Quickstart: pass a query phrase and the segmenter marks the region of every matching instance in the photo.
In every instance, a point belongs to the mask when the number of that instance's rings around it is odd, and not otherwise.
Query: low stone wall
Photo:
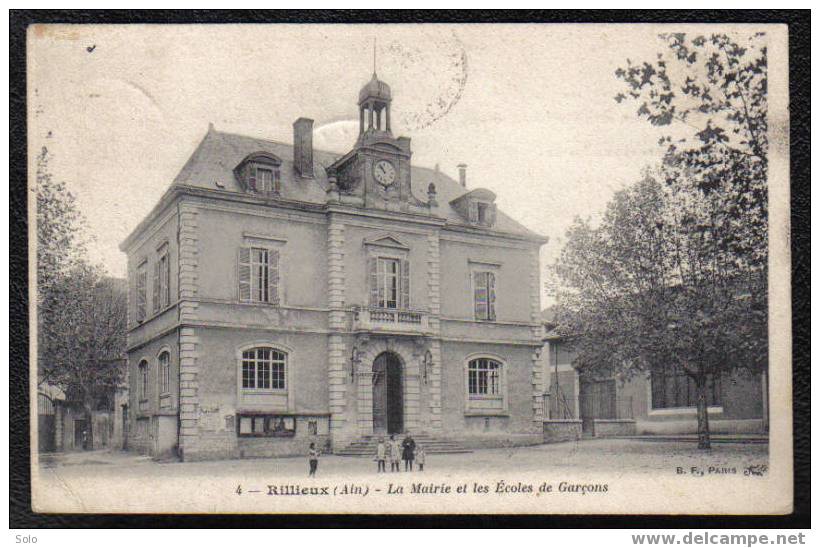
[[[286,457],[302,456],[306,458],[309,452],[309,446],[311,442],[315,443],[317,449],[324,453],[328,452],[329,439],[328,435],[316,435],[308,437],[304,436],[289,438],[243,438],[238,441],[239,458]]]
[[[541,435],[536,433],[532,434],[507,434],[489,433],[485,435],[463,435],[458,437],[458,444],[464,448],[473,449],[501,448],[539,445],[543,443]]]
[[[637,435],[662,435],[697,434],[697,420],[695,416],[681,420],[655,420],[649,419],[639,420],[637,424]],[[710,417],[709,424],[711,434],[759,434],[765,433],[765,426],[762,419],[715,419]]]
[[[551,443],[580,440],[582,431],[582,421],[573,419],[553,419],[543,421],[543,443]]]
[[[594,419],[594,425],[595,437],[601,438],[610,437],[632,436],[636,435],[636,424],[635,420],[629,419]]]

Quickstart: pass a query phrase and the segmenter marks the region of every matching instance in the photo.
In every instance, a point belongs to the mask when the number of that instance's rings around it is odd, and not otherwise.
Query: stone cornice
[[[183,195],[243,204],[273,207],[286,210],[320,213],[334,212],[359,217],[411,223],[440,227],[449,232],[458,233],[483,238],[487,237],[525,242],[542,245],[548,242],[548,238],[535,235],[521,235],[484,228],[477,228],[465,225],[452,224],[444,218],[403,212],[393,212],[355,207],[336,204],[321,204],[292,200],[267,198],[230,191],[203,188],[186,185],[173,185],[163,195],[148,215],[126,238],[119,246],[121,251],[128,252],[140,236],[150,228],[163,211],[178,198]]]

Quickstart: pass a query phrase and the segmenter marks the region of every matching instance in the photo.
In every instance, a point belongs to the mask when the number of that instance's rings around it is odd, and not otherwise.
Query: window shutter
[[[170,283],[171,279],[170,266],[170,256],[166,253],[164,264],[164,281],[163,302],[165,306],[170,305]]]
[[[473,272],[474,296],[475,315],[476,319],[486,319],[487,315],[487,307],[486,286],[483,279],[484,277],[482,272]]]
[[[469,201],[469,221],[472,223],[478,223],[478,204],[474,201]]]
[[[492,320],[496,320],[495,313],[495,302],[496,298],[495,287],[495,277],[494,273],[488,272],[486,273],[487,279],[487,296],[488,304],[487,302],[488,312],[487,319]]]
[[[377,258],[371,256],[368,260],[369,283],[370,293],[370,307],[379,307],[379,297],[378,270]]]
[[[238,280],[239,300],[242,302],[249,302],[251,299],[251,249],[248,247],[239,247],[238,268]]]
[[[269,302],[275,305],[279,305],[279,283],[280,277],[279,272],[279,264],[280,252],[277,250],[269,250],[268,261],[268,284]]]
[[[494,226],[496,221],[496,206],[494,203],[488,205],[487,212],[487,226]]]
[[[406,309],[410,309],[410,261],[405,259],[401,261],[401,285],[400,289],[401,293],[401,308]]]
[[[161,268],[160,261],[156,261],[154,264],[153,283],[153,291],[152,295],[153,299],[153,309],[156,313],[160,308],[160,302],[161,286],[160,276]]]
[[[248,182],[248,189],[251,191],[256,191],[256,187],[257,169],[255,165],[250,165],[248,173],[249,173]]]
[[[137,295],[136,299],[137,303],[136,317],[137,321],[141,321],[145,318],[146,310],[146,279],[147,275],[143,266],[137,270],[137,286],[136,291]]]
[[[274,170],[274,178],[273,189],[274,193],[279,194],[281,189],[281,181],[280,168],[279,170],[278,168]]]

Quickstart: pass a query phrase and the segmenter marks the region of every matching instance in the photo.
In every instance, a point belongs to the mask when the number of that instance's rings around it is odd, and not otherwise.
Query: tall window
[[[500,380],[501,364],[493,359],[485,358],[478,358],[469,362],[468,367],[468,391],[470,396],[501,396],[501,391]]]
[[[491,321],[496,319],[495,304],[496,299],[495,284],[495,273],[487,271],[478,271],[473,273],[474,297],[474,307],[475,319],[480,320],[489,320]]]
[[[286,354],[269,347],[258,347],[243,351],[242,357],[242,388],[252,390],[286,390]]]
[[[659,409],[697,407],[697,392],[695,380],[678,369],[673,367],[666,367],[653,370],[651,374],[652,408]],[[706,402],[708,406],[721,405],[721,392],[720,379],[708,376],[706,387]]]
[[[147,262],[143,262],[137,267],[136,278],[136,317],[137,321],[142,321],[146,318],[147,304]]]
[[[146,400],[148,392],[148,363],[144,360],[140,362],[138,367],[139,375],[139,379],[138,394],[139,400]]]
[[[162,308],[166,308],[170,303],[170,263],[167,243],[158,249],[158,259],[154,266],[153,295],[153,309],[155,313]]]
[[[370,278],[371,306],[378,308],[397,309],[410,309],[410,303],[409,260],[386,257],[370,257]]]
[[[379,278],[378,285],[379,297],[378,306],[382,308],[397,308],[399,295],[399,260],[386,258],[378,258],[378,274]]]
[[[247,302],[269,303],[278,304],[279,266],[279,250],[256,247],[241,247],[239,255],[239,291],[240,301]]]
[[[167,351],[160,353],[158,360],[159,365],[160,387],[160,395],[170,393],[170,355]]]

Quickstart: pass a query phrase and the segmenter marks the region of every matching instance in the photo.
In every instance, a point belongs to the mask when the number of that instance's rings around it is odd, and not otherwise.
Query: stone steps
[[[420,435],[418,436],[413,436],[417,446],[423,446],[425,450],[426,454],[447,454],[468,453],[473,452],[464,446],[457,440],[438,438],[426,435]],[[375,457],[379,436],[364,436],[352,442],[340,451],[334,453],[341,456]],[[385,435],[385,440],[388,439]]]

